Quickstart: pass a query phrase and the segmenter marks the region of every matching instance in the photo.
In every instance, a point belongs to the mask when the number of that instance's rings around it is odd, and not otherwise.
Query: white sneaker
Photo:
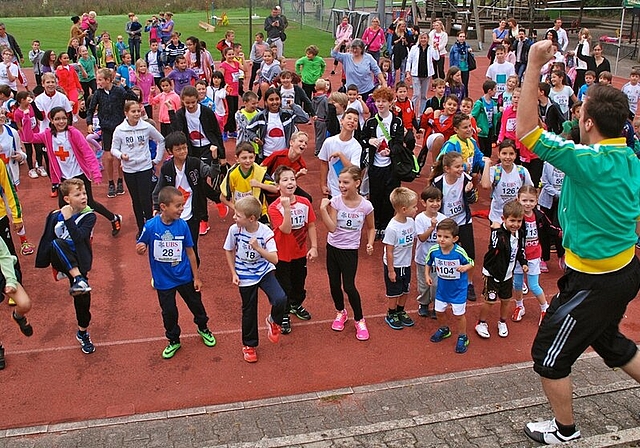
[[[529,291],[529,289],[526,283],[523,282],[522,289],[522,291],[523,295],[527,295]]]
[[[38,174],[36,170],[37,169],[30,169],[28,172],[28,176],[33,179],[38,178]]]
[[[506,322],[498,321],[498,334],[499,336],[504,338],[508,336],[508,330]]]
[[[554,417],[554,419],[541,422],[531,422],[526,425],[524,430],[526,435],[537,442],[549,445],[554,444],[560,444],[579,439],[581,436],[580,431],[576,430],[571,436],[563,436],[559,431],[556,422]]]
[[[486,339],[491,337],[488,328],[488,324],[485,322],[477,322],[479,323],[475,326],[475,330],[477,334],[481,337]]]
[[[42,166],[38,167],[36,169],[37,174],[41,177],[47,177],[47,173],[45,168]]]
[[[525,314],[525,310],[524,306],[516,306],[512,315],[512,321],[516,322],[520,322]]]

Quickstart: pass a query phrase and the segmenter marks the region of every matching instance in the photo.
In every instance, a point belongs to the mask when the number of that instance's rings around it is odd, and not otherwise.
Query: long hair
[[[68,115],[65,109],[62,107],[57,106],[52,109],[51,110],[48,115],[50,121],[49,125],[51,132],[54,137],[57,136],[57,130],[53,122],[53,119],[56,114],[60,112],[63,112],[67,118],[67,125],[65,128],[66,131],[68,129],[69,123]]]

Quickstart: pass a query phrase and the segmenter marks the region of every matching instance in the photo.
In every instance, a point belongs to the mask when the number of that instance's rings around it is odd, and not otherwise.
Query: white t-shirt
[[[362,147],[353,136],[350,140],[345,142],[341,140],[339,135],[335,135],[325,140],[318,156],[320,160],[328,162],[329,167],[327,177],[327,185],[330,191],[331,197],[340,196],[340,192],[338,184],[338,177],[340,172],[344,167],[341,159],[337,157],[331,158],[331,155],[336,152],[341,152],[353,165],[360,166]]]
[[[193,146],[198,147],[203,147],[209,145],[211,142],[208,140],[203,131],[201,122],[200,121],[201,107],[198,103],[196,112],[190,113],[185,108],[185,114],[189,136],[188,136]]]
[[[486,77],[493,80],[497,83],[496,88],[496,96],[493,98],[497,98],[498,95],[506,90],[506,83],[509,76],[516,74],[514,65],[506,60],[505,62],[501,64],[497,62],[495,62],[489,66],[486,72]]]
[[[214,101],[215,107],[214,113],[218,116],[223,117],[227,115],[226,102],[225,100],[227,95],[227,90],[224,88],[212,88],[211,94]],[[209,95],[209,92],[206,93]]]
[[[176,166],[176,172],[175,187],[182,193],[184,200],[184,207],[180,217],[187,222],[193,215],[192,204],[192,200],[193,192],[191,188],[185,175],[184,171],[186,163],[181,170]]]
[[[426,257],[427,253],[432,246],[436,244],[437,240],[437,233],[435,228],[425,241],[422,241],[417,237],[431,227],[431,219],[424,213],[420,213],[415,217],[416,243],[416,248],[414,260],[418,265],[425,266],[426,264]],[[447,218],[445,215],[439,212],[437,212],[436,218],[437,224],[443,220]]]
[[[52,136],[53,150],[53,154],[55,155],[61,171],[61,177],[65,179],[70,179],[74,177],[79,176],[83,173],[78,163],[68,138],[68,131],[57,133],[57,136]]]
[[[56,91],[53,96],[49,96],[45,93],[38,95],[35,99],[36,105],[43,114],[43,119],[40,123],[40,131],[44,132],[49,126],[50,121],[48,116],[50,111],[55,107],[63,107],[67,113],[72,112],[72,107],[67,97],[63,94],[57,91]]]
[[[249,243],[254,238],[257,240],[261,247],[269,252],[273,252],[277,251],[273,230],[261,223],[258,223],[260,227],[252,233],[234,223],[230,228],[223,246],[226,251],[235,251],[235,269],[240,281],[239,287],[250,286],[259,283],[264,276],[269,272],[275,269],[274,265],[260,255]]]
[[[384,139],[388,145],[387,139],[383,131],[382,126],[385,126],[387,133],[390,136],[391,123],[394,115],[390,113],[386,118],[382,118],[382,123],[376,127],[376,138]],[[371,164],[377,167],[385,167],[391,164],[391,158],[388,156],[381,156],[377,150],[374,154],[374,159]]]
[[[636,84],[635,86],[630,83],[626,83],[621,89],[623,93],[627,96],[629,104],[629,108],[631,112],[635,115],[637,108],[638,101],[640,100],[640,83]]]
[[[573,89],[568,86],[563,86],[562,90],[558,91],[553,88],[550,89],[549,98],[550,99],[559,105],[565,119],[569,119],[570,100],[573,93]]]
[[[282,108],[284,109],[291,110],[295,99],[295,91],[293,87],[286,89],[284,87],[280,87],[281,99]]]
[[[443,178],[443,206],[442,210],[447,217],[452,219],[459,225],[467,224],[466,217],[466,212],[464,204],[463,192],[464,186],[464,174],[451,185],[447,183],[446,177]]]
[[[501,170],[500,178],[497,185],[493,186],[496,170],[495,166],[490,167],[490,177],[492,184],[492,189],[489,219],[493,222],[497,222],[502,223],[502,216],[504,204],[517,198],[518,190],[524,185],[533,185],[530,174],[526,168],[520,168],[524,174],[524,182],[517,167],[513,164],[511,172],[508,172],[504,169]]]
[[[265,158],[267,157],[277,150],[286,149],[288,146],[285,137],[284,128],[279,113],[267,113],[268,119],[265,136],[263,139],[264,144],[263,147],[263,153]]]
[[[360,101],[356,101],[348,103],[346,110],[350,108],[354,109],[354,110],[358,111],[359,115],[359,120],[360,128],[363,128],[365,123],[364,115],[364,111]]]
[[[402,223],[393,218],[389,222],[385,230],[383,242],[384,246],[383,255],[383,263],[388,266],[387,256],[388,244],[393,246],[393,268],[411,267],[413,245],[416,234],[415,223],[414,219],[408,217],[404,223]]]
[[[12,63],[9,67],[1,61],[0,64],[0,85],[8,85],[13,91],[17,90],[17,79],[19,71],[17,65]],[[9,81],[9,74],[16,78],[12,81]]]
[[[162,74],[159,68],[158,59],[159,52],[155,52],[155,53],[150,51],[147,56],[148,62],[148,69],[151,74],[156,78],[162,77]]]
[[[353,208],[349,208],[344,204],[342,196],[339,194],[331,199],[331,207],[335,209],[337,213],[337,223],[336,230],[327,234],[327,243],[336,248],[343,249],[358,249],[360,245],[361,235],[361,231],[368,215],[373,211],[373,206],[368,200],[361,198],[360,204]]]

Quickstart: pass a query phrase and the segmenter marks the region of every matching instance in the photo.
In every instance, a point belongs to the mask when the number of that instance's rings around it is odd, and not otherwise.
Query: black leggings
[[[131,173],[124,172],[124,180],[128,188],[139,233],[141,233],[144,227],[145,221],[150,220],[153,216],[152,191],[152,180],[153,170],[150,168],[143,171]]]
[[[361,298],[355,284],[355,280],[358,264],[358,249],[340,249],[327,244],[326,249],[326,263],[329,280],[331,294],[336,310],[339,311],[345,310],[343,289],[347,296],[353,311],[355,320],[358,321],[362,319],[363,315],[361,303]]]
[[[25,151],[27,156],[26,159],[29,170],[35,168],[34,161],[34,153],[35,155],[35,161],[39,167],[46,166],[47,172],[49,172],[48,159],[43,145],[38,143],[28,143],[24,142]]]
[[[84,98],[87,105],[88,105],[88,99],[90,95],[91,94],[97,90],[97,82],[95,78],[94,79],[80,83],[82,87]]]
[[[73,178],[81,179],[84,183],[87,196],[87,203],[94,211],[108,219],[110,221],[115,221],[116,215],[105,207],[105,206],[95,200],[92,194],[92,190],[91,183],[85,174],[78,175]],[[58,186],[58,204],[60,208],[66,205],[63,195]],[[61,179],[62,182],[66,179]]]
[[[228,117],[224,129],[227,132],[236,132],[237,128],[235,117],[235,115],[238,109],[238,105],[239,97],[236,95],[227,95]]]

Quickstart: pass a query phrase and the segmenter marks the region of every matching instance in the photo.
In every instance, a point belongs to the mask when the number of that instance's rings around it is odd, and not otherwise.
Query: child
[[[445,81],[446,86],[444,96],[447,97],[454,94],[457,98],[459,104],[467,95],[467,90],[463,82],[462,77],[462,72],[459,67],[453,66],[449,68],[446,76]]]
[[[340,123],[345,112],[349,101],[347,94],[338,91],[334,91],[328,96],[327,130],[328,136],[335,136],[341,132],[341,127]],[[356,130],[360,120],[360,115],[358,112],[358,121],[356,125]],[[318,149],[316,149],[316,157],[318,154]]]
[[[234,41],[235,37],[235,32],[232,30],[226,30],[224,38],[217,42],[216,47],[217,50],[220,51],[222,57],[221,61],[225,61],[225,50],[228,48],[233,48]]]
[[[326,68],[326,64],[323,58],[318,55],[319,51],[317,45],[310,45],[305,50],[305,56],[297,60],[295,64],[295,72],[302,77],[302,87],[306,94],[310,98],[313,96],[316,82],[323,75]]]
[[[33,66],[33,70],[36,82],[36,86],[42,86],[42,65],[43,67],[42,59],[44,52],[40,48],[40,40],[33,40],[32,42],[31,49],[28,55],[29,59]]]
[[[51,265],[56,276],[58,272],[68,277],[70,284],[69,292],[73,297],[78,328],[76,338],[80,344],[83,353],[90,354],[96,350],[87,330],[91,320],[90,306],[91,302],[91,288],[86,277],[91,269],[93,257],[91,243],[96,217],[92,209],[88,204],[89,197],[83,180],[78,178],[71,178],[63,181],[59,188],[61,197],[65,204],[58,210],[51,212],[46,220],[45,231],[40,242],[36,259],[36,267],[45,268]]]
[[[318,154],[323,144],[327,137],[327,124],[329,108],[327,92],[327,83],[323,78],[316,80],[315,87],[315,93],[312,100],[312,106],[314,118],[312,118],[314,127],[315,139],[315,153]]]
[[[562,137],[571,140],[572,138],[572,133],[577,130],[579,136],[579,120],[582,106],[583,102],[579,100],[574,102],[570,109],[571,115],[570,120],[563,122],[562,127]]]
[[[469,116],[471,121],[473,132],[473,138],[477,140],[478,132],[478,128],[476,120],[471,114],[473,108],[474,102],[471,98],[467,97],[460,102],[460,112]]]
[[[613,76],[611,72],[607,71],[604,71],[599,74],[598,81],[598,83],[601,85],[611,86],[612,84],[612,80]]]
[[[514,140],[519,154],[526,150],[517,138],[516,133],[516,118],[519,101],[521,93],[521,89],[518,87],[514,89],[511,99],[511,104],[505,108],[501,115],[500,122],[500,128],[497,139],[498,144],[506,139]]]
[[[420,114],[426,114],[428,115],[432,113],[436,110],[442,110],[444,106],[445,96],[446,82],[442,79],[438,78],[433,80],[432,84],[434,91],[434,96],[426,99],[423,109]]]
[[[427,283],[426,276],[426,262],[427,254],[433,245],[435,245],[437,236],[436,228],[437,224],[446,219],[445,215],[439,212],[442,201],[442,192],[433,186],[427,186],[422,191],[420,197],[420,201],[425,210],[416,216],[415,223],[417,240],[414,260],[416,264],[416,269],[419,295],[417,299],[419,304],[418,315],[422,317],[430,317],[436,320],[436,313],[434,309],[429,307],[430,302],[435,304],[437,281],[437,276],[435,272],[430,272],[432,283],[430,287]]]
[[[229,133],[225,130],[229,112],[227,104],[228,89],[227,88],[223,73],[219,71],[214,71],[212,75],[212,84],[210,87],[213,95],[214,107],[213,109],[217,120],[219,129],[222,131],[222,137],[224,143],[229,139]]]
[[[230,168],[220,186],[222,203],[235,210],[235,203],[246,196],[252,196],[262,203],[262,212],[258,217],[262,223],[268,223],[267,204],[265,192],[272,193],[276,193],[277,189],[268,174],[266,168],[255,163],[255,154],[253,146],[248,142],[244,142],[237,145],[235,153],[237,162],[234,166]]]
[[[173,83],[173,88],[176,94],[180,95],[183,89],[199,79],[199,78],[195,71],[187,67],[187,59],[182,55],[176,57],[174,68],[167,76]]]
[[[296,174],[293,168],[282,164],[275,170],[274,179],[281,196],[273,202],[268,209],[270,220],[274,230],[274,237],[278,251],[278,262],[276,266],[276,277],[286,294],[287,304],[282,322],[282,333],[287,334],[291,333],[290,313],[303,320],[311,320],[311,315],[302,304],[306,298],[305,282],[307,274],[307,262],[318,257],[317,246],[316,217],[310,202],[305,198],[295,194],[297,189]],[[307,247],[307,238],[311,246]]]
[[[579,90],[576,98],[580,101],[584,101],[586,94],[587,90],[590,86],[594,84],[596,77],[596,73],[592,70],[587,70],[584,75],[585,83]],[[638,78],[640,78],[640,71],[638,74]],[[624,89],[624,85],[623,88]]]
[[[161,92],[158,92],[157,87],[152,87],[152,92],[157,93],[156,95],[150,98],[150,105],[160,105],[158,115],[160,123],[160,129],[161,133],[165,138],[171,131],[171,123],[169,113],[169,103],[175,111],[182,107],[180,97],[173,91],[171,79],[167,78],[161,78],[160,85]]]
[[[528,269],[526,272],[529,289],[535,296],[540,306],[540,313],[539,323],[541,323],[546,313],[548,306],[544,292],[538,282],[541,271],[542,256],[541,237],[543,233],[549,235],[554,233],[556,237],[560,235],[559,228],[553,226],[546,216],[537,208],[538,200],[538,190],[532,186],[524,186],[519,189],[517,198],[524,210],[524,217],[521,230],[525,237],[525,256],[527,260]],[[522,297],[524,276],[523,271],[516,265],[514,273],[513,285],[515,292],[515,299],[516,305],[511,319],[515,322],[519,322],[525,314],[525,310]]]
[[[388,309],[385,321],[392,329],[397,330],[413,326],[414,322],[405,310],[406,302],[411,280],[411,257],[416,234],[414,218],[417,211],[417,195],[410,189],[403,187],[397,187],[390,193],[390,201],[393,207],[395,214],[386,227],[383,240],[384,247],[383,260],[383,267]]]
[[[497,137],[497,127],[500,122],[500,116],[497,102],[493,99],[496,91],[496,82],[492,80],[485,80],[482,86],[484,95],[475,102],[471,115],[476,119],[478,128],[478,141],[480,150],[485,157],[491,157],[492,149],[492,145]]]
[[[235,204],[234,219],[235,223],[230,227],[223,247],[226,252],[227,263],[231,271],[233,284],[238,286],[242,300],[242,349],[244,361],[252,363],[257,361],[256,347],[258,346],[258,288],[266,293],[271,305],[271,311],[266,320],[268,331],[268,339],[273,343],[277,343],[280,337],[282,320],[286,310],[287,298],[274,273],[275,266],[278,262],[278,256],[274,234],[269,228],[258,220],[265,210],[259,200],[250,196],[239,199]]]
[[[40,122],[40,131],[44,131],[48,128],[50,123],[49,118],[50,111],[55,107],[62,107],[66,112],[71,113],[73,108],[67,97],[62,93],[57,90],[57,81],[54,73],[44,73],[42,76],[42,81],[44,92],[36,96],[35,101],[34,99],[35,107],[42,113],[43,118]]]
[[[124,42],[122,34],[117,36],[116,48],[121,59],[123,59],[125,52],[128,52],[129,48],[128,43]]]
[[[310,97],[308,97],[304,90],[298,85],[301,81],[299,75],[288,70],[283,70],[277,79],[279,79],[279,83],[278,89],[282,99],[282,105],[284,109],[291,110],[294,103],[303,108],[310,116],[314,116],[313,106]],[[273,84],[278,84],[278,83],[275,79]]]
[[[160,49],[160,45],[158,39],[150,39],[150,50],[145,54],[144,59],[147,65],[149,71],[153,76],[155,85],[160,88],[160,81],[164,76],[164,68],[166,60],[166,54]]]
[[[27,91],[21,91],[15,96],[18,103],[18,108],[14,113],[14,119],[18,129],[20,137],[24,145],[26,153],[26,159],[29,170],[28,175],[30,178],[47,177],[47,171],[45,168],[43,159],[45,154],[42,145],[35,145],[31,142],[26,141],[23,129],[23,121],[26,116],[33,132],[38,132],[39,128],[39,122],[35,115],[35,112],[31,103],[33,99]],[[34,153],[35,155],[35,164],[34,161]]]
[[[13,93],[14,97],[17,92],[17,83],[19,76],[19,66],[13,62],[14,58],[14,53],[9,47],[3,47],[2,54],[2,62],[0,65],[0,84],[4,85],[8,85]]]
[[[491,190],[491,201],[489,217],[491,228],[498,228],[502,223],[502,211],[504,204],[517,199],[517,193],[523,185],[533,186],[528,170],[520,165],[515,165],[515,161],[517,157],[516,145],[514,141],[510,139],[505,139],[500,144],[498,150],[500,164],[491,167],[490,159],[486,157],[481,183],[482,188]]]
[[[516,89],[518,88],[519,78],[517,74],[515,75],[510,75],[507,79],[505,90],[499,94],[497,100],[499,111],[502,112],[509,106],[512,104],[512,98]]]
[[[148,118],[152,118],[153,114],[152,105],[150,104],[151,90],[155,84],[153,75],[148,70],[147,64],[143,59],[138,59],[135,64],[135,74],[133,84],[139,88],[142,94],[141,102]]]
[[[70,64],[70,59],[68,53],[61,53],[58,57],[55,64],[56,68],[56,77],[58,81],[58,85],[63,89],[72,106],[74,117],[78,112],[79,100],[78,102],[79,92],[83,90],[76,71]],[[77,117],[74,118],[77,122]]]
[[[383,57],[381,57],[378,64],[380,68],[382,74],[387,83],[387,87],[392,88],[395,84],[395,73],[392,67],[392,63],[390,59]],[[375,87],[379,85],[379,80],[377,76],[374,80]]]
[[[408,88],[404,81],[400,81],[395,85],[396,97],[394,107],[396,113],[401,119],[404,127],[405,133],[403,140],[406,148],[412,151],[414,150],[416,145],[415,132],[419,130],[418,123],[413,106],[408,97]]]
[[[348,98],[348,102],[345,109],[352,108],[358,111],[360,115],[359,122],[360,128],[364,127],[365,122],[371,115],[370,110],[365,101],[362,100],[362,96],[359,94],[357,86],[351,83],[346,89],[346,93]]]
[[[469,257],[463,248],[456,244],[458,240],[458,226],[453,219],[444,219],[436,226],[437,243],[432,246],[426,256],[426,262],[427,266],[425,276],[427,284],[430,288],[434,283],[431,276],[432,272],[437,276],[437,283],[434,307],[437,320],[442,324],[447,305],[451,305],[453,315],[457,321],[458,331],[458,336],[455,348],[456,353],[465,353],[468,349],[469,341],[466,330],[467,324],[465,315],[467,294],[468,273],[474,266],[473,259]],[[430,338],[431,342],[437,343],[451,336],[451,329],[447,326],[440,326]]]
[[[257,73],[261,67],[264,52],[268,50],[269,48],[268,44],[264,41],[264,34],[260,32],[256,33],[254,42],[251,47],[250,56],[250,60],[252,64],[251,73],[249,81],[249,88],[253,89],[254,82],[256,78]]]
[[[634,69],[630,72],[629,81],[624,85],[621,90],[628,98],[630,114],[632,121],[636,114],[638,101],[640,100],[640,70]],[[585,76],[585,82],[586,80],[586,74]]]
[[[486,78],[495,81],[496,85],[492,97],[496,101],[499,94],[505,91],[507,80],[510,75],[516,75],[515,68],[511,62],[506,61],[506,50],[504,45],[499,45],[495,47],[495,61],[488,68],[486,72]]]
[[[164,138],[155,128],[145,121],[140,119],[141,115],[141,105],[135,101],[127,101],[124,108],[126,119],[115,129],[112,147],[112,155],[122,161],[122,167],[124,174],[124,178],[130,193],[134,213],[138,229],[137,238],[142,233],[145,222],[151,220],[153,208],[151,194],[153,187],[152,183],[153,167],[161,163],[164,158]],[[157,145],[156,157],[152,160],[149,145],[150,141],[155,141]]]
[[[487,252],[484,257],[483,269],[484,283],[483,295],[485,300],[481,309],[475,330],[480,337],[487,339],[490,335],[486,319],[493,305],[500,299],[500,319],[498,323],[498,335],[503,338],[508,336],[508,330],[506,322],[510,309],[509,305],[513,294],[514,278],[514,270],[516,263],[521,264],[523,272],[528,272],[527,260],[525,256],[525,236],[521,228],[524,212],[522,205],[518,201],[514,200],[504,204],[502,218],[503,222],[500,227],[492,229]]]
[[[267,172],[273,177],[274,174],[278,167],[284,165],[294,170],[296,179],[307,174],[308,172],[306,163],[302,156],[308,145],[309,137],[307,133],[303,131],[296,131],[291,136],[289,148],[277,151],[273,153],[260,164],[267,168]],[[312,199],[311,195],[298,186],[293,193],[297,196],[301,196],[305,198],[311,203]]]
[[[339,180],[341,186],[340,193],[329,199],[323,197],[320,208],[321,217],[328,230],[326,253],[326,266],[331,294],[337,313],[331,327],[335,331],[343,331],[348,317],[347,311],[344,305],[344,293],[346,293],[354,315],[357,340],[369,340],[369,332],[363,315],[360,295],[355,284],[355,279],[358,262],[358,250],[363,226],[367,227],[367,237],[366,250],[368,255],[373,255],[375,232],[373,209],[371,203],[359,194],[358,189],[361,183],[361,170],[356,166],[349,166],[340,171]]]
[[[79,52],[78,65],[82,70],[80,71],[79,80],[82,87],[85,104],[88,104],[90,95],[97,90],[96,74],[97,66],[97,62],[94,56],[90,55],[87,47],[83,45],[79,47],[78,52]]]
[[[170,42],[166,44],[164,50],[166,54],[167,64],[170,67],[174,67],[178,57],[182,56],[186,53],[187,49],[185,44],[180,41],[180,34],[172,31],[170,38]],[[185,59],[184,66],[186,69],[187,63],[186,58]]]
[[[444,103],[444,108],[441,110],[436,110],[429,114],[423,114],[420,121],[420,127],[423,134],[423,147],[418,158],[420,166],[424,166],[428,152],[431,151],[434,162],[439,157],[440,151],[445,142],[455,135],[455,130],[453,125],[454,117],[459,106],[457,96],[453,95],[449,95]]]
[[[270,49],[263,52],[263,61],[258,72],[258,78],[255,82],[259,87],[260,97],[264,98],[264,95],[266,91],[271,85],[276,76],[278,76],[281,72],[280,62],[274,59],[273,53]],[[267,104],[266,103],[266,99],[262,100]]]
[[[460,113],[453,116],[453,126],[455,134],[448,139],[444,144],[436,161],[445,154],[452,151],[460,153],[463,159],[463,167],[466,173],[475,176],[475,173],[481,173],[485,165],[482,152],[480,150],[477,143],[473,137],[473,129],[471,123],[471,116]]]
[[[114,43],[110,39],[110,33],[104,32],[101,37],[99,44],[97,46],[97,59],[101,68],[107,68],[113,70],[121,63],[121,59],[120,54]]]
[[[12,255],[4,241],[0,240],[0,271],[1,269],[0,284],[2,294],[0,301],[6,296],[10,296],[13,300],[15,304],[15,308],[12,314],[12,318],[18,325],[22,334],[28,337],[33,336],[33,329],[26,317],[31,308],[31,301],[28,295],[18,280],[19,273],[15,269],[16,257]],[[6,366],[3,346],[0,342],[0,370],[3,370]]]
[[[258,113],[257,107],[258,103],[258,96],[251,90],[244,93],[242,97],[243,103],[243,107],[236,113],[237,135],[236,144],[246,141],[249,141],[249,137],[247,134],[247,126]],[[258,148],[257,144],[253,143],[252,142],[257,154]]]
[[[226,48],[223,52],[225,59],[219,66],[219,71],[223,74],[227,92],[226,100],[228,109],[227,114],[227,120],[224,129],[230,138],[237,138],[235,116],[238,109],[239,81],[239,76],[240,72],[244,73],[239,62],[235,61],[235,57],[233,48]]]
[[[194,322],[198,327],[197,331],[206,347],[215,347],[216,339],[207,326],[208,318],[201,296],[202,281],[199,276],[193,244],[187,223],[180,218],[184,208],[184,194],[174,187],[166,186],[159,192],[158,197],[161,213],[145,223],[143,231],[137,240],[136,251],[140,256],[148,252],[153,284],[156,290],[162,313],[165,334],[169,342],[161,354],[164,359],[171,359],[181,346],[180,339],[181,329],[178,323],[178,311],[175,294],[179,293],[194,316]]]
[[[443,193],[443,198],[440,212],[449,218],[453,219],[458,226],[458,233],[461,245],[471,260],[475,259],[475,248],[471,212],[469,205],[472,201],[473,189],[472,177],[464,171],[463,155],[455,151],[446,153],[439,158],[432,173],[433,179],[433,185]],[[476,301],[476,296],[471,275],[470,274],[467,290],[467,300]]]
[[[555,103],[558,104],[561,110],[564,120],[568,120],[570,107],[577,99],[573,92],[573,89],[569,86],[563,84],[564,74],[563,72],[554,70],[551,75],[551,83],[552,87],[549,94],[549,99]]]

